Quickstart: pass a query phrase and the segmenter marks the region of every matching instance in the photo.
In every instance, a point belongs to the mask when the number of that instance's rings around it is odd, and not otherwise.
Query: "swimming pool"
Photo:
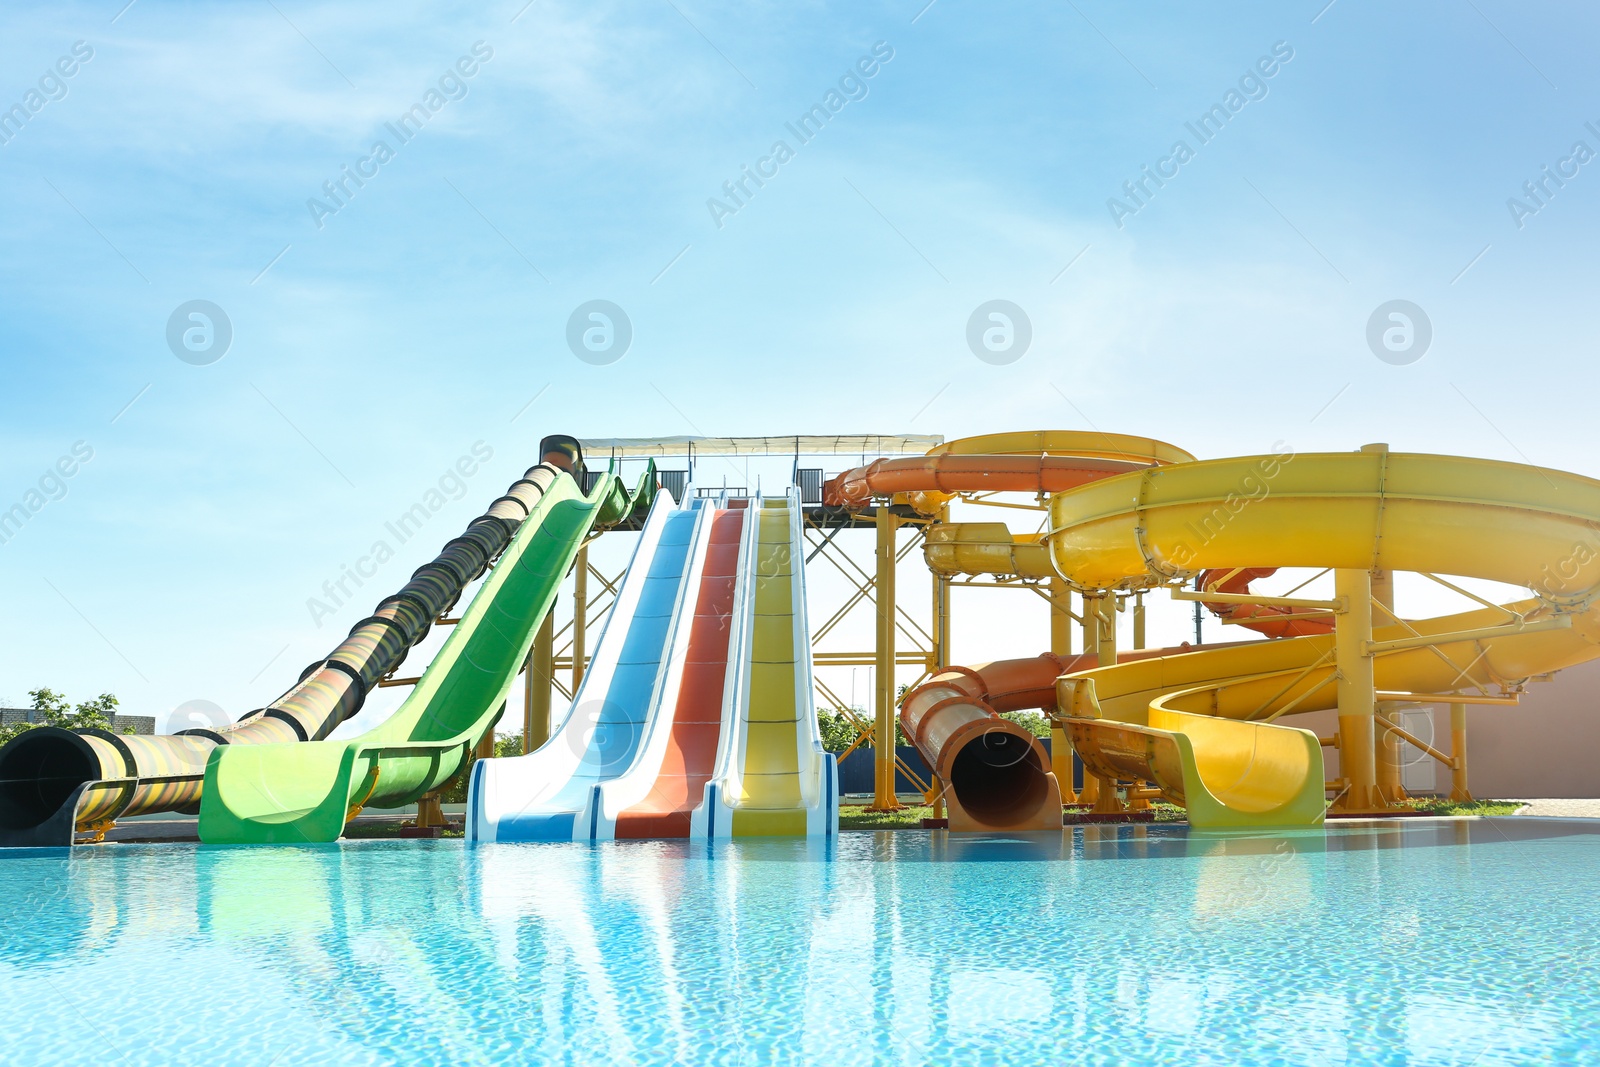
[[[1084,827],[1049,835],[957,839],[938,831],[843,835],[832,845],[750,839],[721,843],[505,844],[466,848],[459,842],[364,842],[304,847],[123,846],[0,855],[0,888],[8,915],[0,934],[0,1062],[19,1067],[49,1063],[209,1064],[396,1063],[976,1064],[981,1063],[1405,1064],[1600,1063],[1600,953],[1592,911],[1600,894],[1600,825],[1576,821],[1503,819],[1346,824],[1284,836],[1208,837],[1169,827]]]

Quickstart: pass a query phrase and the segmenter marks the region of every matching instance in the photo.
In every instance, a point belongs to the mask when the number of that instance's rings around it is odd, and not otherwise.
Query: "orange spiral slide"
[[[1276,605],[1202,601],[1206,608],[1223,621],[1239,624],[1270,638],[1298,637],[1331,634],[1334,630],[1334,614],[1321,609],[1313,612]],[[1236,568],[1232,570],[1215,569],[1203,571],[1199,577],[1199,587],[1206,592],[1229,594],[1248,594],[1252,581],[1272,576],[1279,568]]]
[[[1062,821],[1061,791],[1042,744],[1024,727],[998,717],[1000,712],[1055,708],[1055,679],[1064,673],[1091,668],[1098,662],[1093,654],[1066,658],[1047,653],[1035,658],[999,661],[974,668],[951,666],[907,694],[900,709],[901,726],[947,788],[946,799],[952,831],[1058,829]],[[1193,461],[1193,455],[1154,439],[1094,432],[1034,431],[977,436],[949,442],[921,457],[882,459],[836,476],[824,485],[824,505],[859,510],[881,497],[903,501],[922,514],[935,515],[957,493],[1026,492],[1044,495],[1066,491],[1107,477],[1166,464]],[[1043,545],[1031,545],[1034,554],[1044,564]]]
[[[1063,431],[1032,431],[984,435],[948,442],[919,457],[881,459],[838,475],[823,486],[824,506],[861,510],[878,498],[901,496],[919,513],[932,515],[958,492],[1027,492],[1048,494],[1065,491],[1099,479],[1160,464],[1193,461],[1193,455],[1163,442],[1125,435]]]

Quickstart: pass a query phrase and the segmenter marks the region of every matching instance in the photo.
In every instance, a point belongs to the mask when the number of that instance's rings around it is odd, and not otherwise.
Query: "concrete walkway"
[[[1600,799],[1530,799],[1520,802],[1524,805],[1513,814],[1523,816],[1585,818],[1600,818]]]

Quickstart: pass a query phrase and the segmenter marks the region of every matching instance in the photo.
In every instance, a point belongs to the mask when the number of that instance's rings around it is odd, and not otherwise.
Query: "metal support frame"
[[[844,603],[819,627],[814,628],[812,638],[814,646],[832,631],[856,605],[864,601],[875,602],[876,575],[867,571],[839,547],[832,536],[826,536],[820,542],[807,540],[814,548],[807,562],[820,555],[856,587]],[[934,639],[904,608],[896,604],[893,612],[896,628],[914,645],[926,652]],[[897,565],[922,544],[921,529],[919,536],[895,551],[894,560]],[[899,524],[907,524],[907,520],[890,515]],[[875,528],[876,519],[864,528]]]
[[[934,578],[932,619],[927,629],[898,602],[893,576],[898,565],[921,546],[923,529],[933,520],[907,517],[883,506],[826,528],[809,515],[805,518],[809,565],[822,557],[853,586],[845,599],[811,635],[813,663],[818,667],[868,666],[874,669],[873,711],[869,721],[858,715],[830,686],[814,673],[814,685],[821,700],[845,715],[858,732],[848,747],[836,756],[840,761],[866,744],[874,748],[874,799],[868,810],[898,810],[901,806],[894,790],[896,770],[928,796],[934,795],[937,787],[924,781],[893,749],[898,702],[895,666],[920,667],[917,683],[932,674],[948,655],[948,583]],[[865,602],[874,606],[874,648],[866,650],[823,651],[818,647],[853,609]],[[874,566],[869,571],[847,552],[838,532],[849,528],[875,532]],[[896,536],[901,526],[915,527],[917,535],[902,545]],[[883,730],[883,709],[886,704],[888,717],[887,744]],[[902,651],[896,631],[913,647]],[[892,528],[886,536],[881,518],[885,513]],[[883,642],[886,629],[891,642]]]
[[[952,663],[950,651],[950,579],[934,573],[932,577],[931,634],[932,639],[929,656],[929,671],[936,671]],[[949,509],[947,505],[936,515],[936,522],[949,522]]]
[[[901,809],[895,788],[895,721],[897,697],[895,682],[897,613],[895,580],[897,559],[896,548],[897,518],[887,506],[879,506],[876,516],[876,568],[873,581],[876,620],[874,799],[869,811],[893,811]]]
[[[522,752],[526,754],[536,750],[547,741],[551,730],[552,684],[554,680],[554,605],[546,615],[537,633],[524,668],[524,715]]]
[[[588,595],[588,577],[590,569],[588,561],[588,546],[586,543],[577,553],[575,569],[574,600],[574,617],[571,642],[571,687],[573,695],[577,692],[587,665]]]
[[[1085,594],[1083,616],[1087,639],[1092,639],[1093,643],[1086,646],[1086,651],[1094,651],[1098,664],[1111,665],[1117,663],[1117,645],[1116,622],[1117,600],[1114,593],[1106,591],[1095,594]],[[1095,775],[1085,766],[1083,777],[1084,787],[1078,797],[1078,803],[1091,804],[1093,812],[1103,814],[1120,813],[1126,809],[1117,794],[1115,781]]]
[[[928,669],[931,674],[951,664],[950,643],[950,582],[948,578],[934,573],[931,577],[932,595],[931,614],[933,642],[930,651]],[[944,792],[945,786],[935,770],[925,798],[931,809],[930,816],[936,820],[946,818]],[[941,509],[936,519],[940,522],[949,522],[949,507]]]
[[[1340,752],[1341,775],[1327,784],[1336,793],[1330,810],[1338,814],[1381,813],[1407,799],[1402,780],[1401,743],[1409,743],[1452,769],[1452,800],[1471,800],[1466,775],[1465,705],[1471,704],[1516,705],[1521,694],[1494,696],[1487,694],[1418,693],[1376,690],[1373,662],[1380,656],[1411,648],[1426,648],[1457,671],[1456,681],[1484,688],[1469,677],[1473,663],[1463,667],[1437,646],[1499,636],[1565,628],[1573,623],[1570,614],[1530,620],[1509,612],[1507,624],[1425,635],[1395,613],[1393,574],[1380,570],[1336,569],[1334,573],[1336,598],[1328,600],[1173,590],[1174,599],[1277,605],[1334,612],[1335,646],[1299,672],[1248,718],[1270,724],[1330,683],[1337,686],[1337,736],[1318,740]],[[1451,708],[1452,752],[1448,756],[1401,728],[1396,719],[1400,705],[1444,703]],[[1331,677],[1266,715],[1266,709],[1332,656],[1335,667]],[[1373,641],[1374,610],[1381,612],[1410,635],[1399,639]],[[1424,576],[1480,602],[1488,602],[1431,575]]]
[[[1379,716],[1375,724],[1385,733],[1392,735],[1398,743],[1403,741],[1409,743],[1437,761],[1453,768],[1453,757],[1442,752],[1423,741],[1405,729],[1383,717]]]
[[[1375,723],[1374,752],[1375,782],[1380,800],[1390,806],[1406,799],[1402,778],[1402,739],[1399,732],[1398,715],[1400,705],[1396,701],[1379,699],[1375,691]],[[1393,617],[1395,606],[1394,576],[1391,571],[1375,570],[1370,573],[1372,606]]]
[[[874,739],[875,724],[856,714],[854,708],[850,707],[825,683],[814,678],[814,683],[818,692],[835,707],[846,715],[858,730],[857,736],[843,752],[837,754],[836,759],[841,761],[862,745]],[[935,787],[926,781],[895,753],[895,767],[911,782],[926,793],[931,793]]]
[[[552,689],[567,701],[573,698],[591,657],[587,651],[587,635],[605,619],[615,602],[615,596],[624,574],[609,578],[591,564],[582,572],[574,568],[574,582],[576,587],[579,572],[584,574],[586,608],[581,617],[578,612],[578,599],[575,594],[573,617],[553,632],[553,642],[565,639],[565,643],[554,649],[549,677]],[[588,595],[588,577],[598,581],[601,587],[598,595]],[[561,679],[569,674],[576,677],[570,689]]]
[[[1455,802],[1472,802],[1473,798],[1468,787],[1467,726],[1466,719],[1466,706],[1464,702],[1457,701],[1450,703],[1452,770],[1452,789],[1448,799]]]
[[[479,740],[473,751],[473,759],[493,758],[495,754],[495,735],[492,723],[491,726]],[[500,714],[496,716],[496,724],[503,717],[506,709],[506,702],[502,702]]]
[[[1377,787],[1375,744],[1376,687],[1374,678],[1372,641],[1372,574],[1367,570],[1337,569],[1334,574],[1336,595],[1342,609],[1335,617],[1335,650],[1337,677],[1338,730],[1341,773],[1346,785],[1335,801],[1334,810],[1342,812],[1370,811],[1385,806]]]
[[[444,827],[448,825],[439,802],[437,790],[423,794],[416,802],[417,811],[413,825],[420,829],[439,827]]]
[[[1208,603],[1255,605],[1268,605],[1328,610],[1338,610],[1342,605],[1341,601],[1265,595],[1204,592],[1174,588],[1169,591],[1173,600]]]
[[[1572,628],[1573,616],[1569,614],[1558,614],[1541,619],[1439,634],[1423,634],[1411,637],[1382,641],[1367,641],[1365,646],[1369,656],[1411,648],[1464,641]]]
[[[1072,635],[1074,616],[1071,610],[1071,589],[1061,576],[1053,576],[1049,582],[1050,606],[1050,651],[1057,655],[1066,656],[1072,653]],[[1073,753],[1064,727],[1051,719],[1051,768],[1057,779],[1063,803],[1075,803],[1077,798],[1073,778]]]

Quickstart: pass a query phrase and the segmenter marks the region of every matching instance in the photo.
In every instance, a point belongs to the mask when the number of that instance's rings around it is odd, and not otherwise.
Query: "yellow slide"
[[[1399,570],[1487,579],[1534,589],[1536,598],[1429,620],[1375,625],[1358,654],[1370,659],[1376,691],[1445,694],[1522,682],[1600,655],[1600,482],[1563,472],[1494,461],[1374,450],[1353,453],[1261,456],[1180,464],[1109,478],[1052,497],[1052,528],[1045,539],[1058,572],[1081,589],[1131,589],[1184,580],[1203,570],[1262,566],[1333,568],[1344,613],[1368,611],[1365,585],[1348,586],[1346,576]],[[1079,754],[1096,773],[1148,779],[1188,805],[1195,826],[1287,825],[1320,819],[1324,786],[1320,745],[1310,733],[1270,724],[1278,715],[1339,707],[1338,636],[1324,635],[1223,647],[1102,667],[1058,680],[1058,717],[1067,725]]]
[[[799,495],[793,489],[786,496],[758,501],[744,530],[743,557],[733,610],[736,628],[717,766],[706,790],[704,824],[708,838],[756,836],[828,836],[836,830],[838,797],[836,758],[823,750],[812,695],[811,651],[805,604],[804,558]]]

